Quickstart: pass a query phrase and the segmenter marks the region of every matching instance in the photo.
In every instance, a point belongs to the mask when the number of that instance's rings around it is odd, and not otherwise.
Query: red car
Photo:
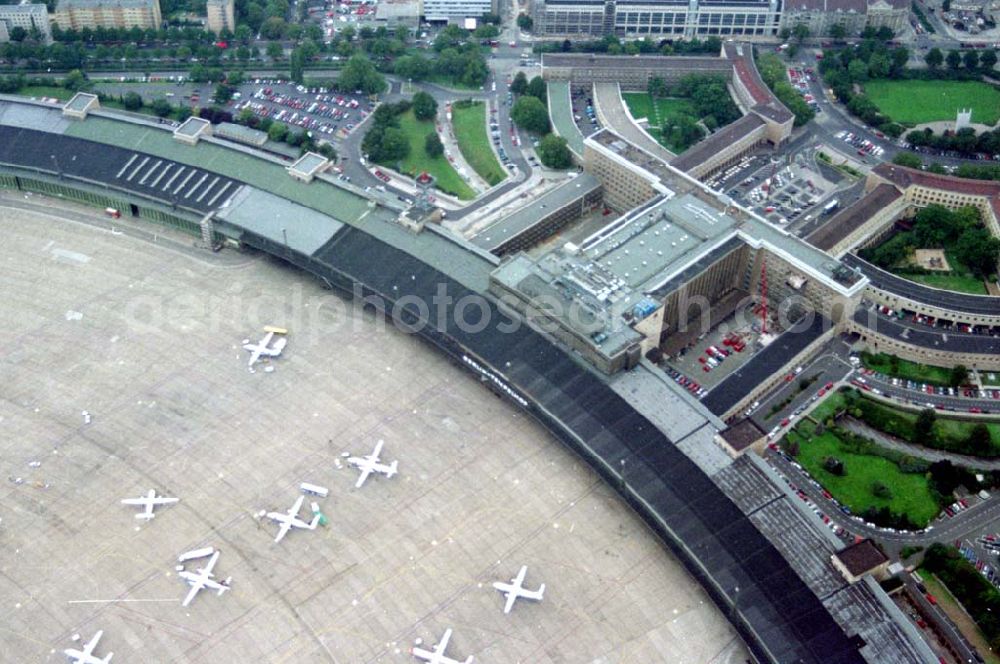
[[[928,593],[927,592],[925,596],[927,600],[927,601],[933,605],[937,605],[937,601],[936,599],[932,594]]]
[[[825,389],[828,391],[833,389],[834,385],[832,382],[829,382],[824,386],[824,390]]]

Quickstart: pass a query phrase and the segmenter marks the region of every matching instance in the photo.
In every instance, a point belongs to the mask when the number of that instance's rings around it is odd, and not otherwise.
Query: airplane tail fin
[[[542,599],[544,594],[545,588],[546,587],[544,583],[542,583],[539,588],[537,592],[537,597],[540,601]]]
[[[151,520],[155,518],[155,514],[151,513],[146,513],[142,513],[136,514],[134,518],[142,520],[147,520],[147,521]]]
[[[109,664],[112,658],[114,653],[113,652],[106,654],[106,657],[101,660],[104,664]]]
[[[386,474],[387,479],[398,473],[398,460],[395,460],[390,463],[389,470]]]

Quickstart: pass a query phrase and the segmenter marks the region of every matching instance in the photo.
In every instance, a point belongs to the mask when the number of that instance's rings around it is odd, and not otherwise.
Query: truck
[[[823,209],[824,214],[829,214],[838,208],[839,204],[839,199],[833,199],[826,204]]]

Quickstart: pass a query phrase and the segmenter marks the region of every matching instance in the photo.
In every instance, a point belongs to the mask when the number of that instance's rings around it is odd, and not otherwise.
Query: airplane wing
[[[127,505],[143,505],[148,502],[148,498],[144,497],[140,497],[138,498],[132,498],[122,499],[120,503]]]
[[[103,634],[103,630],[98,630],[92,638],[86,645],[82,654],[84,658],[90,657],[93,651],[96,647]]]
[[[364,483],[373,471],[372,466],[367,464],[356,464],[361,473],[356,483],[355,488],[361,488]]]
[[[527,566],[522,566],[519,571],[516,577],[512,581],[513,584],[518,587],[523,587],[523,583],[526,575],[527,570]]]
[[[384,440],[379,439],[376,444],[375,448],[369,458],[376,462],[378,461],[382,448],[384,444]]]
[[[179,502],[179,498],[158,496],[148,501],[150,504],[159,505],[171,504]]]
[[[297,516],[301,508],[301,506],[304,500],[305,495],[299,495],[293,507],[289,510],[288,514],[293,517]]]
[[[206,577],[211,576],[214,567],[221,553],[221,551],[216,550],[212,555],[205,567],[202,570],[202,575]]]
[[[434,647],[434,654],[443,658],[444,658],[448,643],[452,634],[452,629],[447,627],[441,639]]]
[[[279,543],[291,528],[291,521],[282,521],[278,532],[274,541]]]
[[[518,598],[517,592],[513,590],[506,593],[506,603],[504,609],[504,614],[509,614]]]
[[[204,586],[204,579],[200,579],[196,581],[191,581],[191,587],[188,593],[182,603],[182,606],[187,607],[193,599]]]

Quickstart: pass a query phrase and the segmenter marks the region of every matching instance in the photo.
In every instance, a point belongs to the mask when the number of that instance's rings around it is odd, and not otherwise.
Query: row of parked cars
[[[695,381],[689,378],[673,368],[668,367],[667,372],[673,380],[695,396],[700,399],[707,395],[708,391]]]
[[[843,130],[834,135],[837,139],[841,139],[855,147],[859,156],[869,156],[880,157],[884,152],[884,148],[867,139],[857,136],[854,133]]]

